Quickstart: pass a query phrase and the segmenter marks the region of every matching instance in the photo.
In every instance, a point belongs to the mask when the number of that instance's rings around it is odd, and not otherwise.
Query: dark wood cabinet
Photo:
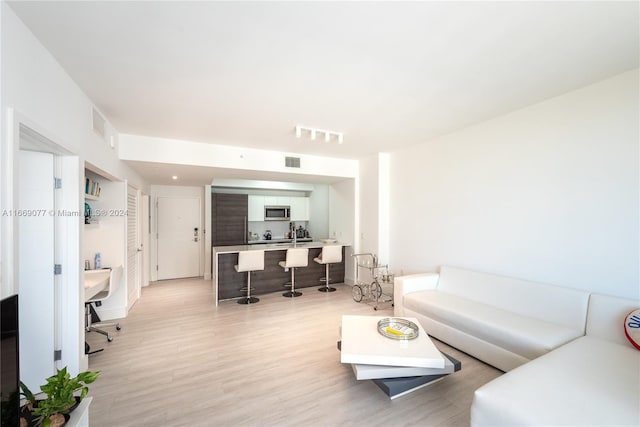
[[[248,196],[244,194],[235,194],[213,193],[212,196],[212,246],[226,246],[246,244],[248,231],[247,227],[248,205]]]

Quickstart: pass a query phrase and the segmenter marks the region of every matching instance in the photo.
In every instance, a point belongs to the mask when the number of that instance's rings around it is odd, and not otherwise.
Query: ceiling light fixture
[[[303,133],[307,133],[311,140],[316,140],[318,134],[324,134],[324,142],[330,142],[333,136],[339,144],[342,144],[344,140],[344,134],[341,132],[337,132],[329,130],[305,127],[299,125],[295,127],[295,134],[297,138],[302,138]]]
[[[174,175],[172,177],[173,180],[177,180],[178,178],[178,176]]]

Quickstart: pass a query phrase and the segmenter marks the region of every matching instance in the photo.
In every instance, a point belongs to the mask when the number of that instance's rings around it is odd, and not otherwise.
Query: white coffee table
[[[460,362],[447,355],[440,352],[424,330],[417,319],[408,317],[402,317],[416,324],[420,330],[417,338],[410,340],[397,340],[388,338],[380,334],[377,329],[378,321],[386,317],[374,316],[358,316],[346,315],[342,317],[340,351],[341,349],[341,362],[351,364],[357,380],[372,380],[392,399],[426,386],[461,368]]]

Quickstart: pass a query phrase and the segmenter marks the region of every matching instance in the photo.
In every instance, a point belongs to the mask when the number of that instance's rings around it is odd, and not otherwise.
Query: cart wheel
[[[372,282],[372,295],[375,299],[377,294],[377,298],[380,298],[382,295],[382,288],[380,284],[378,282],[374,282],[373,284]]]
[[[361,302],[363,298],[363,293],[362,288],[358,285],[354,285],[352,289],[352,295],[355,302]]]

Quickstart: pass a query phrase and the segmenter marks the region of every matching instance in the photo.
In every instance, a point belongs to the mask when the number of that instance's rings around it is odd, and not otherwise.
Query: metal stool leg
[[[238,300],[237,303],[240,304],[251,304],[259,302],[259,298],[251,296],[251,270],[246,273],[248,274],[247,287],[247,296]]]
[[[288,291],[282,294],[285,297],[292,297],[290,298],[301,296],[302,294],[301,292],[295,291],[295,267],[291,267],[291,291]]]
[[[329,263],[328,263],[326,264],[325,265],[325,286],[318,288],[318,291],[325,292],[332,292],[336,291],[336,289],[332,287],[329,286],[329,280],[330,282],[329,275]]]

